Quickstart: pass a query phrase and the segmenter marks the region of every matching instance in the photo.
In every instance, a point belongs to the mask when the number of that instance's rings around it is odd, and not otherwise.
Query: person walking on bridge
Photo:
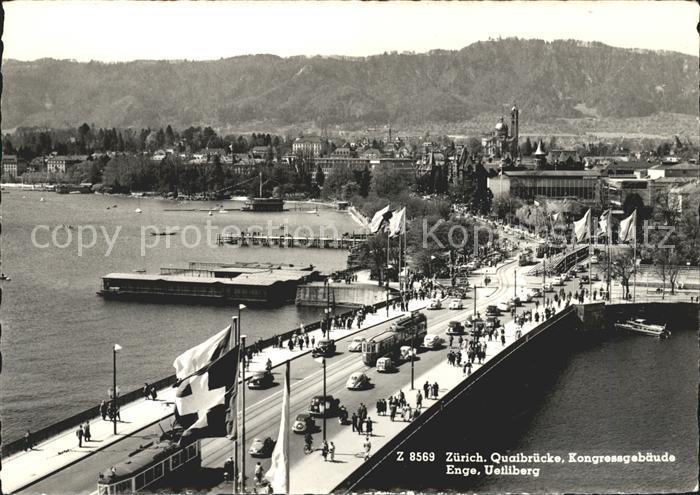
[[[32,435],[29,429],[27,429],[25,435],[24,439],[25,441],[25,446],[24,450],[27,451],[33,450],[33,442]]]
[[[84,428],[84,438],[86,442],[90,442],[91,440],[91,434],[89,421],[86,421]]]
[[[84,432],[82,423],[76,431],[76,435],[78,439],[78,446],[79,448],[82,447],[82,443]]]
[[[102,419],[102,420],[106,420],[107,415],[108,411],[108,407],[106,401],[102,400],[99,407],[100,412]]]

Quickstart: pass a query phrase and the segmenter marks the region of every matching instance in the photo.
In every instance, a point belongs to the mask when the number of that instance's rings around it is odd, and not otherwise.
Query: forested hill
[[[391,53],[363,58],[248,56],[201,62],[179,61],[140,61],[112,64],[46,59],[30,62],[7,60],[3,63],[2,127],[6,129],[22,126],[72,127],[87,122],[102,126],[162,126],[168,123],[181,128],[191,125],[223,126],[257,122],[282,125],[300,122],[314,122],[321,125],[343,124],[348,125],[444,123],[464,121],[486,113],[504,114],[515,101],[522,108],[523,118],[532,121],[556,117],[625,117],[646,116],[661,112],[698,114],[698,58],[684,54],[615,48],[597,43],[506,39],[476,43],[458,51],[433,51],[425,54]]]

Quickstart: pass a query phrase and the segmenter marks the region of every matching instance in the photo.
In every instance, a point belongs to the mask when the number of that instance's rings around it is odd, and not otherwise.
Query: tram
[[[165,478],[175,472],[193,468],[199,468],[201,464],[201,442],[197,441],[183,447],[179,446],[178,441],[182,431],[172,431],[163,434],[160,439],[150,443],[131,453],[128,459],[100,473],[97,484],[97,495],[131,494],[144,490],[157,481]]]
[[[377,335],[362,343],[362,356],[364,364],[371,366],[375,366],[378,359],[386,356],[397,355],[402,345],[410,345],[412,340],[420,344],[427,333],[427,317],[421,312],[415,311],[410,315],[402,318],[392,324],[388,330]]]

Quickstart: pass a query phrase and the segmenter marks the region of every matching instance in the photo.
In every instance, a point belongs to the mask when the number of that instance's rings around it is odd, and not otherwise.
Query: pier
[[[355,234],[339,237],[296,236],[286,235],[270,236],[272,235],[254,234],[227,235],[217,234],[217,244],[222,245],[226,244],[247,247],[251,246],[260,247],[299,248],[348,249],[366,242],[367,238],[367,234]]]

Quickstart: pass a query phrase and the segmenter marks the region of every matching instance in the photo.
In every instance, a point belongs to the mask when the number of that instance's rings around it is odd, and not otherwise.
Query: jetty
[[[226,244],[246,247],[251,246],[261,247],[300,248],[350,249],[357,245],[364,243],[367,239],[367,234],[350,234],[339,237],[297,236],[293,236],[288,234],[280,235],[255,234],[243,233],[239,235],[232,235],[218,234],[216,239],[218,245],[222,245]]]

